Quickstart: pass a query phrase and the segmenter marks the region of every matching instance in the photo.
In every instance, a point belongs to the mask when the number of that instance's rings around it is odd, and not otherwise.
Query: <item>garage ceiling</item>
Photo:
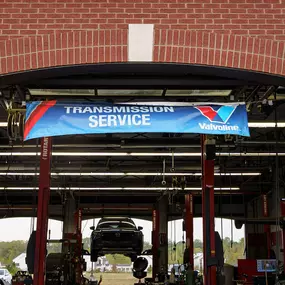
[[[1,102],[0,115],[0,210],[0,217],[34,215],[37,197],[40,140],[32,140],[24,143],[20,140],[9,140],[7,129],[7,107],[13,101],[13,108],[26,109],[22,103],[28,100],[44,100],[48,99],[67,100],[80,100],[118,102],[158,101],[181,102],[227,102],[242,101],[247,103],[251,137],[245,138],[230,136],[217,136],[217,152],[215,180],[216,194],[216,216],[239,217],[244,215],[244,202],[250,201],[262,193],[270,193],[274,186],[275,163],[278,155],[281,176],[284,172],[282,163],[285,155],[285,146],[284,131],[282,127],[274,128],[276,120],[280,126],[285,125],[284,90],[285,82],[284,78],[235,70],[228,70],[220,68],[207,68],[198,66],[147,64],[110,64],[66,67],[19,73],[0,77]],[[58,220],[62,218],[62,203],[67,193],[71,193],[78,201],[84,212],[85,218],[110,214],[121,214],[145,218],[150,217],[152,207],[161,196],[168,195],[172,205],[169,211],[170,218],[181,217],[181,208],[184,202],[184,193],[194,192],[195,215],[201,215],[201,197],[200,136],[193,134],[171,134],[158,132],[154,134],[135,134],[67,136],[53,138],[51,215]],[[176,183],[175,176],[178,180],[178,187]],[[161,182],[166,180],[166,186]]]

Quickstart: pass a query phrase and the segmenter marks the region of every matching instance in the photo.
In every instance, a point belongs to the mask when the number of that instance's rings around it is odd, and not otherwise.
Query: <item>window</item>
[[[118,222],[114,221],[116,222],[103,222],[98,225],[98,229],[135,229],[135,227],[132,223],[124,222]]]
[[[2,269],[0,269],[0,276],[4,276],[4,272],[6,272]]]

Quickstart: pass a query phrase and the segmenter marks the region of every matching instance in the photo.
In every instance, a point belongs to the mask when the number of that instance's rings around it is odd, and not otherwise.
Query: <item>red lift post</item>
[[[203,237],[204,275],[204,285],[216,285],[216,270],[215,259],[216,255],[215,248],[215,226],[214,222],[215,214],[214,191],[214,171],[215,149],[215,141],[211,139],[205,135],[201,135],[201,153],[202,175],[202,206],[203,228]]]
[[[285,221],[284,223],[285,215],[285,201],[282,199],[280,203],[281,211],[281,223],[282,235],[282,239],[283,255],[283,266],[285,272],[285,254],[284,250],[285,240]],[[277,228],[276,229],[276,237],[277,239],[277,234],[279,234],[279,232]]]
[[[154,209],[152,213],[152,226],[153,224],[152,233],[152,249],[153,259],[153,263],[152,276],[154,280],[156,276],[159,272],[159,266],[158,261],[159,255],[158,257],[159,251],[159,211],[155,209]]]
[[[185,219],[186,239],[186,244],[188,248],[189,252],[189,260],[194,270],[194,253],[193,234],[193,195],[191,194],[186,194],[185,197],[185,204],[186,214]]]
[[[48,208],[50,197],[50,180],[51,158],[51,153],[52,141],[50,137],[45,137],[41,139],[41,146],[40,167],[39,184],[38,199],[37,218],[36,239],[36,243],[34,263],[34,278],[33,285],[44,285],[45,279],[45,272],[46,250],[47,239],[48,219]]]
[[[77,258],[73,261],[75,269],[75,276],[76,284],[82,284],[83,282],[83,269],[82,264],[83,266],[84,262],[82,255],[82,249],[83,251],[82,244],[82,213],[81,209],[79,209],[75,212],[74,216],[75,222],[75,233],[73,234],[69,234],[71,238],[75,237],[76,241],[75,248],[73,249]]]

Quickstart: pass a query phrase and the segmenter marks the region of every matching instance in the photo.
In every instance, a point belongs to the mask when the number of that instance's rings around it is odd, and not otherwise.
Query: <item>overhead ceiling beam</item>
[[[199,177],[203,174],[200,172],[159,172],[142,172],[137,172],[52,172],[50,176],[62,176],[95,177],[105,177],[103,176],[111,177],[132,176],[137,177],[141,177],[152,176],[156,177],[158,176],[162,177],[167,176],[174,177],[178,176],[182,177],[187,176],[197,176]],[[259,176],[263,173],[257,172],[229,172],[231,173],[223,172],[216,172],[214,175],[219,177],[224,176],[234,177],[235,176]],[[7,170],[9,171],[0,172],[0,176],[39,176],[39,172],[14,172]]]
[[[261,98],[260,101],[262,102],[263,100],[267,100],[270,95],[271,95],[276,91],[277,87],[273,86],[269,87],[268,89]]]
[[[250,94],[246,97],[245,102],[250,103],[251,101],[257,93],[262,87],[263,86],[259,85],[255,87]]]
[[[75,89],[83,89],[87,88],[89,89],[112,88],[122,89],[123,88],[129,89],[136,88],[148,88],[171,89],[175,88],[180,89],[191,88],[195,87],[201,89],[214,88],[223,89],[227,88],[231,89],[236,87],[245,85],[244,81],[232,79],[222,79],[218,80],[215,78],[211,79],[205,78],[181,77],[160,77],[160,78],[152,76],[153,77],[123,77],[111,78],[113,77],[100,78],[96,77],[88,79],[84,78],[56,78],[41,80],[41,79],[37,81],[24,83],[24,86],[30,89],[54,89],[58,88]],[[88,97],[95,98],[94,94],[90,94],[90,96],[74,96],[79,98]],[[113,96],[97,96],[100,97],[105,97],[110,98]]]
[[[148,157],[200,157],[202,152],[188,152],[156,151],[152,152],[148,151],[133,151],[129,152],[117,151],[93,151],[95,152],[87,151],[80,152],[78,151],[70,151],[67,150],[63,151],[53,151],[51,156],[68,157],[79,157],[81,156],[90,157]],[[226,151],[222,152],[216,152],[216,157],[269,157],[276,156],[276,152],[273,151],[271,152],[266,151],[262,152],[249,152],[245,151],[241,152],[231,151]],[[41,152],[34,152],[22,150],[20,151],[16,151],[10,150],[12,151],[0,151],[0,156],[25,156],[30,157],[35,156],[39,157]],[[285,152],[279,152],[278,155],[281,156],[285,156]]]
[[[100,218],[102,215],[107,215],[118,216],[127,215],[133,217],[140,215],[145,216],[151,216],[153,207],[153,204],[149,204],[146,206],[132,205],[132,206],[125,204],[118,204],[94,205],[91,207],[87,204],[81,203],[80,206],[82,209],[83,215],[83,219],[98,217]],[[0,203],[0,214],[6,218],[11,217],[25,217],[29,216],[31,217],[35,215],[36,205],[25,205],[13,206],[1,205]],[[240,204],[223,204],[222,206],[216,205],[215,210],[216,213],[215,216],[218,217],[224,216],[241,217],[243,216],[243,207],[240,207]],[[62,208],[58,205],[51,205],[49,210],[51,218],[58,217],[59,220],[63,217],[60,213]],[[201,217],[201,204],[195,204],[194,211],[195,217]],[[169,217],[173,217],[182,218],[182,213],[175,212],[169,211],[168,213]]]

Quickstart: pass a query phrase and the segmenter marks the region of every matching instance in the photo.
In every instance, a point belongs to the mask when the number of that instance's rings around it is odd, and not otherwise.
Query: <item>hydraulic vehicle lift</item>
[[[204,271],[204,284],[209,285],[216,285],[216,280],[215,249],[214,213],[214,171],[215,149],[215,141],[208,137],[201,135],[202,167],[202,199],[203,231]],[[33,285],[45,285],[45,272],[46,252],[47,236],[48,214],[48,208],[50,197],[50,181],[51,155],[52,139],[44,136],[41,140],[40,170],[39,183],[37,221],[36,242],[36,246],[34,264],[34,276]],[[193,195],[188,193],[185,197],[185,206],[186,214],[185,218],[186,240],[189,257],[189,264],[194,267],[193,256]],[[155,278],[159,272],[158,264],[160,239],[159,230],[159,210],[153,209],[153,230],[152,234],[153,250],[153,278]],[[80,272],[76,276],[77,285],[81,282],[80,276],[82,276]],[[82,267],[78,262],[78,267],[73,269],[81,271]],[[75,234],[79,235],[80,226]],[[78,220],[81,220],[80,212],[78,218]]]

